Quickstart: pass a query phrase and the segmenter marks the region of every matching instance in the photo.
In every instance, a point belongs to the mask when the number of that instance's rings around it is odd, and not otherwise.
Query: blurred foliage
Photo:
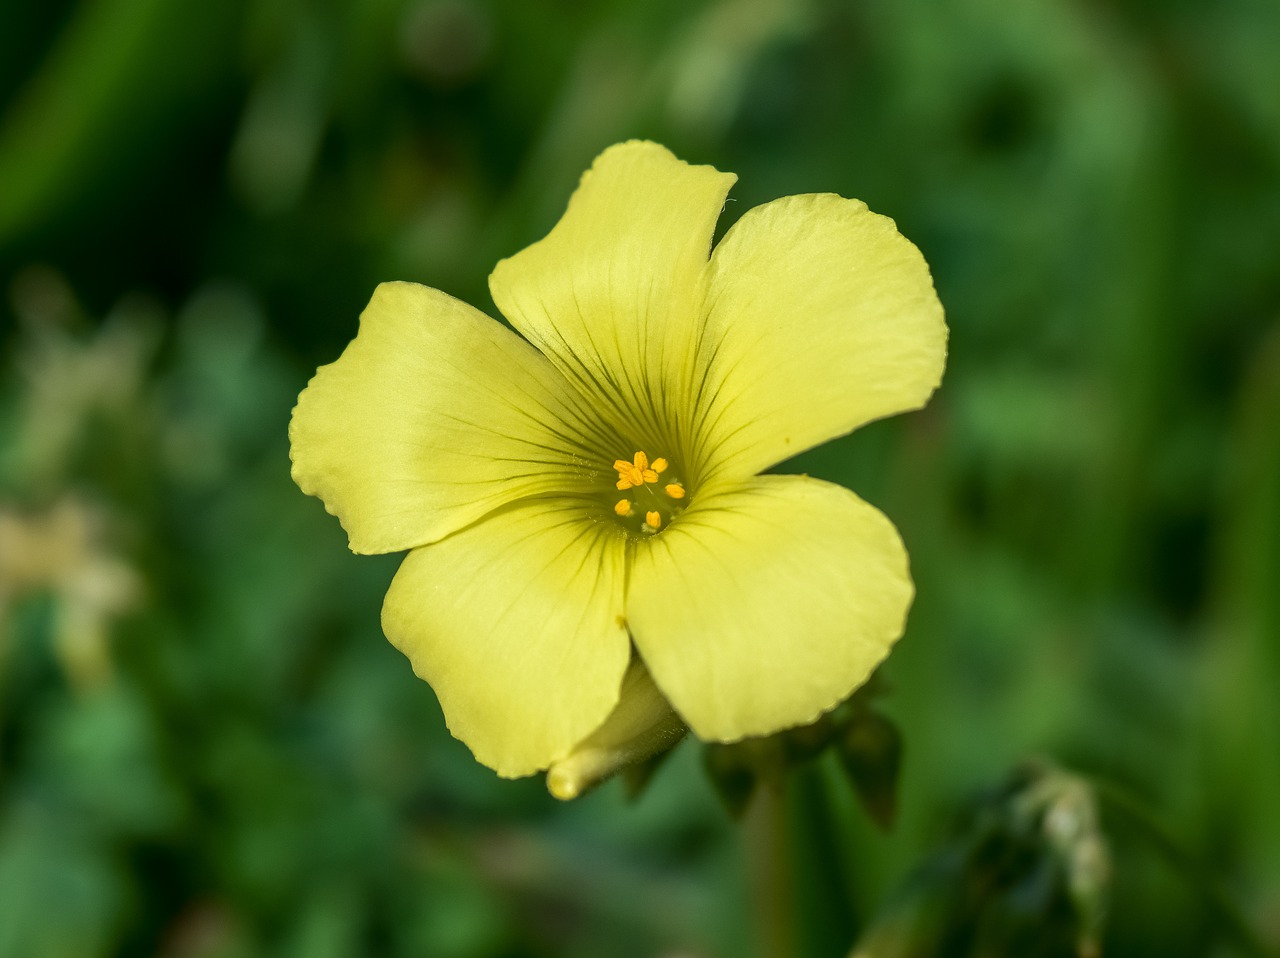
[[[905,895],[871,926],[854,949],[853,958],[912,958],[916,956],[973,954],[1014,958],[1095,958],[1099,953],[1099,941],[1110,871],[1107,849],[1099,828],[1095,799],[1088,784],[1058,770],[1034,764],[1020,770],[1009,782],[981,799],[959,837],[935,854],[919,871]]]
[[[948,823],[1027,754],[1040,753],[1141,796],[1192,863],[1220,886],[1274,949],[1280,946],[1280,323],[1280,6],[1271,1],[720,0],[708,3],[479,0],[244,0],[192,5],[153,0],[53,0],[0,4],[0,682],[0,956],[331,956],[845,955],[930,850],[1020,833],[1004,812]],[[929,259],[953,330],[947,382],[927,411],[867,428],[787,466],[848,484],[895,518],[910,548],[919,596],[880,703],[904,738],[896,827],[881,834],[831,753],[763,792],[741,828],[720,809],[694,744],[681,745],[631,806],[617,782],[562,807],[535,781],[500,783],[448,736],[433,697],[379,634],[377,607],[397,561],[351,558],[337,524],[289,483],[285,431],[292,400],[317,364],[335,359],[378,280],[417,279],[481,305],[491,264],[545,233],[599,148],[638,135],[742,176],[724,219],[781,194],[834,190],[893,216]],[[1102,954],[1170,957],[1233,953],[1219,910],[1132,819],[1102,814],[1114,868]]]

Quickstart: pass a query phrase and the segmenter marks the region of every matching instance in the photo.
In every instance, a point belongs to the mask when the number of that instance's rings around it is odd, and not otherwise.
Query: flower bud
[[[590,788],[621,770],[672,748],[688,729],[658,689],[640,658],[634,655],[623,679],[618,703],[601,726],[548,769],[546,778],[548,791],[560,800],[572,800]]]

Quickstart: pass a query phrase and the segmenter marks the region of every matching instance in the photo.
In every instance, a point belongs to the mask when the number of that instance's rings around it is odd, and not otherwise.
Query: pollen
[[[656,532],[661,527],[662,519],[661,514],[656,511],[651,511],[646,513],[646,524]]]
[[[633,511],[631,500],[625,498],[620,500],[614,505],[614,513],[620,517],[629,517]]]

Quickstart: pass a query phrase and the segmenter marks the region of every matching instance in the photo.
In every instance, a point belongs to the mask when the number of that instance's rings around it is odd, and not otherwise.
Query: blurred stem
[[[1214,918],[1240,951],[1255,958],[1280,958],[1264,941],[1239,905],[1206,870],[1203,864],[1184,848],[1177,839],[1142,802],[1120,787],[1092,776],[1089,781],[1100,801],[1129,820],[1203,899]]]
[[[759,955],[763,958],[795,958],[797,933],[791,857],[789,853],[788,832],[784,782],[762,782],[757,788],[744,817],[747,858],[751,876],[751,894],[758,929]]]

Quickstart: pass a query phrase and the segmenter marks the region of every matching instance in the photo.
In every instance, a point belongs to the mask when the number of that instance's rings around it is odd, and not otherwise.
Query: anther
[[[685,490],[679,483],[672,483],[665,486],[665,491],[668,496],[674,499],[682,499],[685,495]]]
[[[631,462],[619,459],[614,462],[613,467],[618,473],[619,477],[616,484],[617,490],[624,490],[643,485],[645,480],[641,468]],[[639,459],[644,454],[640,453],[635,458]]]
[[[656,532],[661,526],[661,516],[659,512],[655,511],[646,512],[646,524]]]
[[[628,517],[633,513],[631,501],[625,498],[618,501],[614,508],[615,513],[621,517]]]
[[[647,483],[656,483],[658,479],[658,474],[650,465],[647,455],[644,451],[639,451],[634,454],[633,465],[633,484],[637,486]],[[639,475],[639,481],[634,480],[634,473]]]

